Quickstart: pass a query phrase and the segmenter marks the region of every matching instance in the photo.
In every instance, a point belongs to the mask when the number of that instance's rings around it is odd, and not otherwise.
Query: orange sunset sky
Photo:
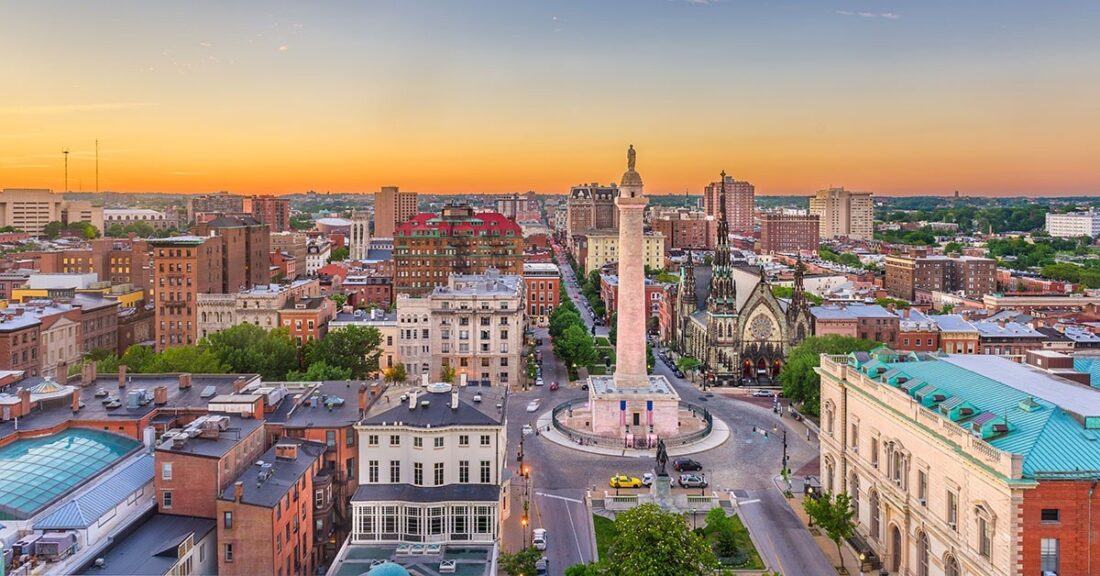
[[[95,189],[94,142],[100,140],[100,190],[122,191],[289,193],[305,191],[370,192],[390,183],[424,193],[535,191],[560,194],[577,183],[616,180],[624,169],[626,144],[638,148],[638,167],[650,194],[698,192],[722,170],[755,183],[758,194],[805,194],[830,185],[890,194],[1094,194],[1100,192],[1100,79],[1095,66],[1100,59],[1100,3],[974,3],[873,0],[824,2],[674,1],[440,2],[408,0],[388,2],[274,3],[23,2],[6,4],[0,26],[0,187],[65,188],[62,149],[69,148],[69,189]]]

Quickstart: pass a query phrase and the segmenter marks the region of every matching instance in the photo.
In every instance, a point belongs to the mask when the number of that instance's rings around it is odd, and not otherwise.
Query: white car
[[[546,539],[547,533],[546,529],[539,528],[533,530],[532,545],[538,550],[545,551],[547,546],[547,541]]]
[[[645,472],[642,477],[642,482],[643,486],[651,486],[653,482],[654,478],[654,474],[651,472]]]
[[[521,430],[523,436],[529,435],[533,433],[533,429],[531,425],[530,424],[526,424],[524,425],[523,425]]]
[[[540,401],[536,399],[529,402],[525,410],[530,413],[535,412],[539,409]]]
[[[535,383],[536,386],[542,386],[544,385],[544,381],[540,375],[536,380]]]

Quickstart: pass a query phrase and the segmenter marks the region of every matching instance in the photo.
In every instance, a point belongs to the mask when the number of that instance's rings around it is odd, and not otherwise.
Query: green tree
[[[115,370],[104,370],[103,373],[109,373],[117,371],[117,366],[121,364],[126,365],[129,371],[139,373],[146,372],[145,367],[151,364],[156,356],[155,351],[150,347],[134,344],[127,348],[122,357],[115,364]],[[101,367],[97,365],[97,372]]]
[[[617,344],[617,311],[610,316],[609,323],[608,339],[611,344]]]
[[[350,249],[347,247],[338,247],[331,249],[329,258],[327,262],[333,262],[344,261],[349,257],[350,253]]]
[[[533,547],[529,547],[514,553],[510,553],[504,552],[499,555],[498,566],[502,571],[511,576],[533,576],[536,572],[536,564],[542,555],[540,551]]]
[[[156,354],[150,363],[144,366],[140,372],[151,373],[164,373],[185,372],[201,374],[220,374],[229,372],[229,367],[220,361],[214,353],[208,350],[203,350],[196,346],[178,346],[166,349]]]
[[[323,381],[346,380],[351,379],[351,369],[331,366],[323,361],[310,363],[305,372],[294,370],[287,372],[286,377],[286,381],[313,382]]]
[[[442,382],[453,384],[455,380],[456,372],[455,368],[448,364],[442,367],[441,372],[440,378]]]
[[[405,382],[408,378],[406,369],[404,364],[399,363],[385,370],[384,371],[384,381],[394,384]]]
[[[702,537],[690,531],[682,515],[664,512],[656,504],[648,503],[633,508],[618,515],[615,521],[617,533],[604,564],[604,573],[608,576],[672,576],[708,574],[718,568],[718,561],[713,552]]]
[[[875,342],[844,336],[829,335],[808,337],[791,351],[780,373],[779,379],[782,384],[784,393],[788,398],[801,403],[804,412],[815,416],[819,413],[820,391],[820,379],[814,369],[820,365],[820,354],[846,354],[856,351],[867,351],[876,346]]]
[[[64,224],[59,221],[51,221],[46,224],[43,229],[42,236],[52,240],[59,238],[62,230],[64,229]]]
[[[952,241],[947,243],[944,247],[944,252],[948,254],[955,253],[961,253],[963,247],[961,243]]]
[[[287,378],[288,372],[298,369],[298,350],[287,329],[281,327],[268,331],[251,323],[242,323],[204,338],[199,344],[200,348],[210,351],[234,373],[259,373],[264,380],[277,381]]]
[[[554,354],[567,365],[574,364],[578,366],[584,366],[594,363],[598,357],[593,341],[589,333],[580,325],[573,325],[565,330],[561,337],[554,339]]]
[[[589,563],[585,564],[575,564],[566,568],[564,572],[564,576],[600,576],[599,564],[595,563]]]
[[[348,299],[346,295],[337,293],[329,296],[333,300],[338,311],[342,310]]]
[[[331,366],[350,370],[352,378],[364,379],[378,370],[378,362],[381,351],[381,335],[376,327],[349,326],[336,330],[330,330],[323,338],[310,342],[306,349],[306,358],[310,363],[322,361]]]
[[[558,338],[564,333],[566,329],[572,326],[584,326],[583,322],[580,316],[575,311],[565,310],[564,307],[559,307],[550,317],[548,330],[552,338]]]
[[[909,301],[887,297],[880,297],[875,299],[876,304],[885,308],[889,307],[892,303],[897,309],[908,309],[911,305]]]
[[[843,491],[837,494],[825,493],[818,499],[804,498],[803,504],[810,519],[819,526],[836,545],[841,561],[841,567],[846,572],[841,546],[841,542],[846,540],[852,536],[855,527],[854,514],[849,495]]]

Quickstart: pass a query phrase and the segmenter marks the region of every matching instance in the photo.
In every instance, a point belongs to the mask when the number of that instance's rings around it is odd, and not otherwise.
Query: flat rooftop
[[[91,575],[133,575],[166,574],[178,560],[178,546],[192,534],[196,545],[208,534],[217,528],[213,519],[174,515],[152,514],[142,522],[136,523],[125,533],[115,538],[111,547],[99,555],[105,562],[104,568],[100,569],[89,564],[76,573]]]
[[[464,387],[456,383],[454,387],[459,391],[459,410],[450,410],[451,393],[429,393],[425,387],[417,385],[388,388],[370,408],[361,424],[378,424],[400,422],[410,426],[427,427],[437,427],[463,425],[497,425],[502,422],[505,397],[505,389],[499,386],[481,386],[469,385]],[[410,411],[408,397],[413,392],[417,393],[416,408]],[[421,405],[428,400],[428,406]]]
[[[156,450],[181,454],[191,454],[219,458],[226,454],[240,443],[242,439],[263,426],[264,420],[249,418],[242,418],[236,415],[229,415],[229,425],[227,429],[220,432],[217,438],[194,437],[189,439],[180,447],[175,447],[171,439],[166,439],[157,445]],[[210,415],[226,415],[213,413]]]
[[[463,544],[445,545],[441,547],[438,553],[413,555],[397,555],[398,544],[374,544],[364,545],[347,543],[341,550],[329,569],[326,576],[360,576],[367,573],[374,566],[383,562],[393,562],[405,568],[412,574],[439,575],[440,561],[452,559],[455,563],[454,575],[459,576],[491,576],[495,551],[492,545]]]
[[[256,463],[250,466],[227,487],[220,496],[221,500],[231,501],[235,499],[236,482],[242,482],[242,503],[266,507],[274,507],[298,482],[304,475],[309,474],[316,461],[323,456],[326,448],[323,443],[298,439],[283,438],[259,457]],[[292,459],[277,457],[281,446],[295,446],[298,454]]]

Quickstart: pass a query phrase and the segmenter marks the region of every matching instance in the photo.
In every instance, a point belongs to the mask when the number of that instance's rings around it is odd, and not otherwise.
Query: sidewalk
[[[635,458],[653,458],[656,450],[646,450],[587,445],[581,445],[570,439],[552,425],[552,410],[540,415],[536,423],[540,437],[556,444],[576,450],[600,455]],[[669,456],[683,456],[711,450],[725,443],[731,436],[731,431],[727,424],[719,418],[714,417],[712,433],[698,441],[687,445],[670,447],[667,450]],[[536,437],[532,435],[527,438]]]
[[[839,570],[841,563],[836,544],[822,531],[809,526],[810,520],[803,505],[804,496],[803,491],[803,482],[801,476],[792,476],[791,480],[793,497],[789,501],[790,506],[801,523],[807,527],[814,540],[828,558],[831,564]],[[862,574],[859,570],[860,562],[856,553],[847,542],[841,542],[841,550],[844,556],[844,565],[851,575]],[[785,487],[782,478],[777,476],[773,480],[777,489],[783,494]]]

